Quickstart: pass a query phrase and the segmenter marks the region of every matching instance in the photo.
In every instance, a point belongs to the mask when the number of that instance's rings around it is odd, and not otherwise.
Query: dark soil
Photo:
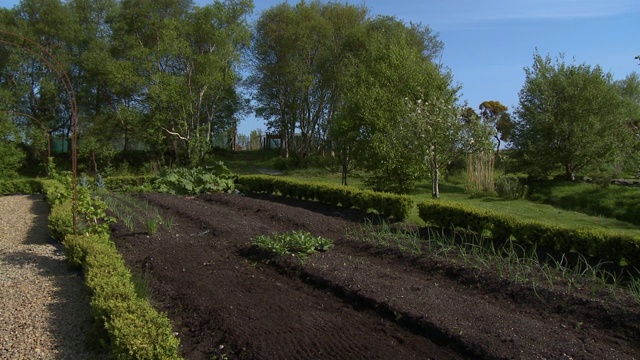
[[[319,204],[267,196],[257,197],[222,194],[189,197],[149,194],[140,197],[158,207],[164,219],[173,218],[175,223],[170,231],[164,228],[154,235],[147,235],[142,224],[138,224],[139,232],[129,230],[120,223],[113,226],[112,237],[130,267],[148,283],[154,305],[168,314],[181,341],[186,359],[236,358],[247,359],[632,359],[640,357],[640,306],[617,299],[560,287],[550,289],[520,285],[487,272],[469,268],[457,262],[430,255],[412,256],[354,241],[348,236],[349,230],[360,225],[367,215],[358,211],[323,206]],[[251,239],[256,236],[287,232],[300,229],[335,241],[335,246],[326,252],[313,254],[303,262],[291,256],[273,257],[252,246]]]

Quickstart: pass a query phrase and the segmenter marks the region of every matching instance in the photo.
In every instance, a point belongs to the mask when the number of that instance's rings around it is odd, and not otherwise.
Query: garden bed
[[[533,358],[632,359],[640,353],[640,307],[622,295],[610,296],[601,288],[596,294],[585,289],[539,284],[535,287],[507,280],[490,271],[479,271],[454,260],[428,255],[412,255],[356,241],[349,235],[363,224],[368,215],[358,211],[329,207],[314,203],[268,196],[258,198],[224,194],[184,197],[150,194],[139,197],[159,209],[160,215],[170,221],[171,226],[160,226],[155,234],[148,236],[143,220],[133,227],[119,223],[112,226],[112,238],[128,264],[149,286],[153,302],[159,310],[167,312],[181,341],[186,359],[237,358],[251,359],[328,358],[336,359],[445,358]],[[251,239],[257,236],[293,231],[301,230],[333,240],[335,244],[329,251],[313,254],[303,262],[291,256],[272,256],[252,246]]]

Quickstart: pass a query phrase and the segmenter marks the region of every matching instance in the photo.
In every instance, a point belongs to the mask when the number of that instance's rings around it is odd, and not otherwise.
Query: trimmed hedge
[[[354,207],[366,211],[373,210],[387,217],[392,217],[399,221],[406,220],[415,203],[409,196],[365,190],[361,190],[344,186],[299,181],[264,175],[240,175],[236,181],[238,186],[241,191],[253,193],[263,193],[274,194],[299,199],[317,201],[329,205],[349,208]]]
[[[42,182],[38,180],[32,179],[22,179],[20,180],[0,180],[0,195],[30,194],[38,194],[43,192]]]
[[[64,243],[67,250],[67,258],[70,264],[83,268],[91,299],[90,303],[93,315],[100,327],[105,329],[108,334],[108,346],[110,357],[117,359],[181,359],[179,352],[179,340],[173,335],[171,322],[165,315],[156,311],[147,300],[138,297],[131,279],[131,275],[115,246],[106,235],[75,236],[66,236]]]
[[[107,235],[72,235],[72,205],[70,195],[71,191],[55,180],[43,181],[43,187],[52,210],[49,219],[49,226],[53,236],[65,245],[65,255],[70,266],[83,269],[89,294],[92,314],[105,338],[105,345],[109,351],[110,358],[129,360],[139,359],[143,360],[180,359],[179,340],[173,335],[171,322],[165,315],[156,311],[146,299],[139,298],[131,279],[131,275],[114,244]]]
[[[141,189],[150,188],[154,182],[158,179],[157,176],[150,175],[146,176],[117,176],[104,178],[104,184],[105,188],[111,191],[119,192],[123,192],[140,191]]]
[[[640,265],[640,237],[611,231],[592,229],[573,228],[530,221],[520,220],[514,217],[486,210],[469,207],[460,204],[441,201],[428,201],[418,204],[419,217],[428,224],[445,228],[456,227],[465,229],[477,233],[490,232],[493,238],[504,241],[515,241],[527,244],[535,244],[556,249],[563,252],[575,252],[585,255],[615,262],[636,265]]]

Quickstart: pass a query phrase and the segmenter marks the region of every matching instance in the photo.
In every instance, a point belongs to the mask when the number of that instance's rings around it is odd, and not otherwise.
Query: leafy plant
[[[155,183],[156,190],[160,192],[179,195],[193,195],[203,193],[226,192],[232,192],[235,188],[235,176],[222,162],[218,162],[215,166],[188,168],[179,168],[163,171]]]
[[[107,205],[100,197],[92,195],[90,191],[87,187],[80,187],[77,189],[78,195],[78,212],[81,217],[82,221],[79,225],[87,227],[83,230],[90,234],[109,234],[109,224],[117,222],[115,218],[107,215],[106,211]]]
[[[333,245],[332,240],[314,236],[307,232],[299,231],[293,231],[293,232],[268,236],[263,235],[253,238],[252,242],[255,246],[273,253],[277,255],[285,255],[290,254],[302,259],[308,255],[320,251],[328,251]]]

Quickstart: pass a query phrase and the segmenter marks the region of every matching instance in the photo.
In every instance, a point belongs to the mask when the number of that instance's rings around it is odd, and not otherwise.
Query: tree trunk
[[[439,186],[439,171],[438,169],[434,169],[433,171],[432,169],[432,198],[438,198],[440,197]]]
[[[439,186],[439,168],[438,163],[436,159],[436,153],[434,149],[434,151],[431,160],[431,168],[432,190],[432,198],[436,199],[440,197]]]
[[[567,177],[567,179],[573,182],[575,181],[575,172],[571,166],[569,165],[565,165],[565,173]]]

